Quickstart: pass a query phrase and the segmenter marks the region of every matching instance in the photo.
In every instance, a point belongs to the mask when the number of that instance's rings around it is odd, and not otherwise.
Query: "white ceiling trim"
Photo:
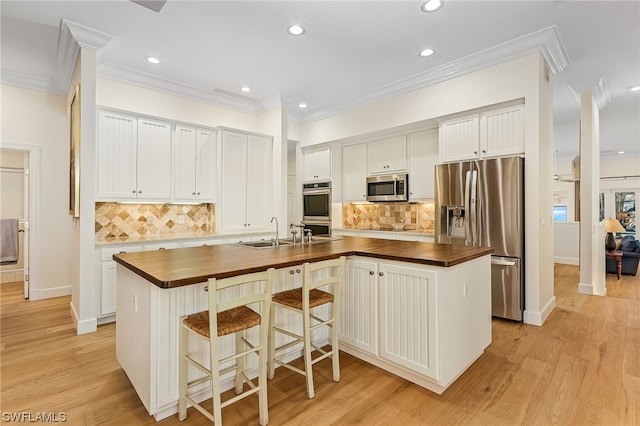
[[[0,73],[2,84],[12,86],[19,87],[27,89],[36,90],[57,94],[62,94],[62,92],[58,90],[53,90],[57,88],[53,79],[32,75],[3,68]]]
[[[550,69],[555,74],[561,72],[569,63],[568,57],[554,25],[512,40],[466,56],[438,67],[380,87],[358,98],[327,108],[321,109],[300,115],[292,115],[291,122],[295,124],[305,124],[322,119],[391,97],[417,90],[435,84],[537,52],[542,54]]]
[[[608,88],[606,76],[601,77],[593,90],[593,96],[597,106],[600,111],[607,106],[611,101],[610,93]]]
[[[159,91],[166,93],[233,109],[242,112],[254,114],[261,112],[264,109],[258,106],[258,101],[252,102],[246,100],[242,97],[227,96],[218,92],[214,93],[173,81],[148,74],[141,73],[132,69],[109,63],[100,63],[97,68],[97,74],[102,77]]]

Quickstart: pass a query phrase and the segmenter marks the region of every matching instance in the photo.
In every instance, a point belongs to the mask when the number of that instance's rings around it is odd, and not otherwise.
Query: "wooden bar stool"
[[[275,371],[275,363],[300,374],[306,376],[308,398],[314,398],[314,389],[312,365],[328,357],[332,357],[333,379],[337,383],[340,379],[338,332],[339,302],[340,288],[343,278],[343,273],[345,262],[345,257],[312,263],[304,263],[303,268],[303,282],[302,287],[274,294],[272,300],[270,326],[269,378],[273,379]],[[302,336],[275,326],[275,311],[276,305],[302,314],[303,326],[303,332]],[[300,343],[303,343],[305,369],[302,370],[276,358],[277,353]],[[331,327],[331,351],[326,351],[312,342],[311,337],[312,331],[323,326]],[[313,314],[311,310],[327,303],[332,303],[331,314],[329,318],[323,319]],[[276,348],[275,332],[281,333],[296,339]],[[322,354],[312,360],[311,351],[316,350]]]
[[[218,426],[221,426],[221,410],[228,405],[254,393],[258,393],[260,425],[268,424],[267,384],[268,330],[274,269],[272,268],[267,271],[218,280],[212,279],[208,280],[209,310],[185,316],[182,320],[179,347],[179,396],[178,417],[180,421],[186,420],[188,403],[194,407]],[[190,332],[209,341],[210,353],[210,369],[190,356],[188,352],[188,339]],[[204,408],[188,394],[189,388],[211,380],[213,404],[213,414]],[[235,369],[235,388],[236,396],[223,402],[221,400],[220,376]],[[227,335],[235,333],[236,354],[220,359],[220,337]],[[258,380],[256,385],[249,379],[245,370],[245,356],[251,353],[258,355]],[[247,338],[247,330],[259,325],[259,341],[257,345],[251,343]],[[192,381],[188,382],[188,367],[190,363],[204,375]],[[261,315],[247,305],[259,304]],[[221,370],[219,365],[235,361],[232,365]],[[215,337],[211,339],[210,330],[217,330]],[[249,386],[249,390],[242,392],[245,381]]]

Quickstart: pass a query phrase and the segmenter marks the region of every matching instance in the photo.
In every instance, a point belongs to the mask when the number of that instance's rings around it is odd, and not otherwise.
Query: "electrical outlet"
[[[133,308],[134,312],[138,312],[138,301],[137,294],[134,290],[134,292],[132,292],[133,296]]]
[[[466,298],[469,294],[469,289],[468,282],[464,281],[463,288],[463,297]]]

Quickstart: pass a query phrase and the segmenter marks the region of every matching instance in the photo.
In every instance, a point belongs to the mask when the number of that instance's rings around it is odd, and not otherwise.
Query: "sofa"
[[[622,260],[622,275],[631,275],[636,276],[640,259],[640,241],[636,240],[633,236],[626,236],[621,239],[619,248],[617,244],[616,250],[617,250],[623,253]],[[606,272],[615,274],[617,270],[616,260],[612,258],[606,258]]]

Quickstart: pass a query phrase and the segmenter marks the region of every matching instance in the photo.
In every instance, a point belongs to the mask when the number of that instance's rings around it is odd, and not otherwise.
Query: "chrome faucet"
[[[271,240],[275,247],[278,248],[279,246],[279,227],[278,220],[275,216],[271,218],[271,222],[272,224],[275,219],[276,225],[275,238],[272,238]]]
[[[295,227],[300,229],[300,243],[303,244],[304,244],[304,230],[305,224],[302,222],[299,223],[301,224],[291,224],[290,227]],[[295,234],[297,233],[295,229],[293,229],[292,232],[295,240]]]

